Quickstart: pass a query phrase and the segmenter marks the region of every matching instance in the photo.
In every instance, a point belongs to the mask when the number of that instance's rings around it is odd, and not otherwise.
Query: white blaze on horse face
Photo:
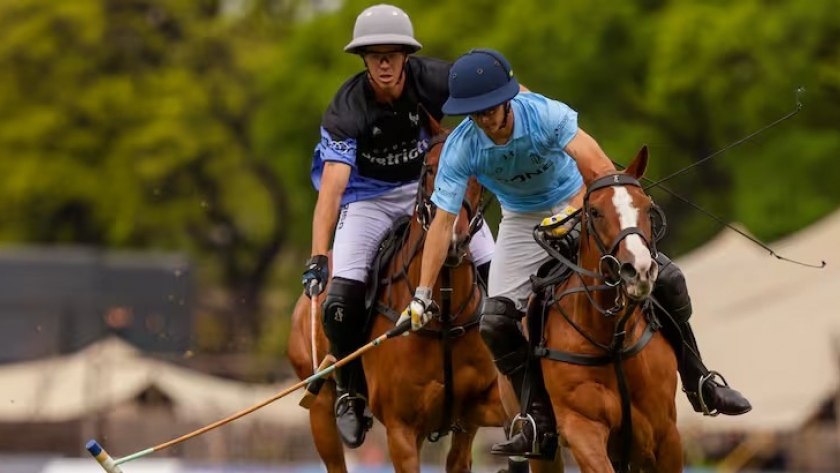
[[[612,201],[619,215],[619,222],[622,230],[632,227],[638,227],[639,210],[634,206],[632,197],[626,188],[617,186],[612,188],[614,192]],[[647,278],[648,273],[653,262],[650,251],[640,236],[635,234],[630,234],[625,240],[627,250],[634,256],[634,266],[638,274],[643,280]]]

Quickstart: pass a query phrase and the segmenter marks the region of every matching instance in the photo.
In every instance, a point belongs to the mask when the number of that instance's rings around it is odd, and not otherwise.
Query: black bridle
[[[656,244],[664,235],[667,225],[664,213],[658,205],[652,203],[650,216],[651,220],[652,237],[650,237],[636,225],[622,230],[607,246],[600,234],[594,228],[592,210],[590,203],[590,197],[592,193],[602,189],[618,186],[630,186],[642,188],[638,180],[628,174],[613,174],[599,178],[592,182],[584,196],[582,208],[564,219],[548,227],[536,226],[534,232],[535,240],[554,257],[559,260],[576,273],[602,282],[609,287],[619,286],[622,282],[630,279],[633,274],[627,274],[627,267],[623,275],[621,265],[616,256],[620,243],[631,235],[638,235],[647,245],[651,252],[651,257],[655,259],[658,253]],[[583,268],[553,248],[547,240],[544,229],[573,224],[581,220],[584,215],[586,235],[591,235],[601,254],[597,272]]]
[[[456,247],[450,247],[448,256],[445,265],[450,266],[457,266],[466,255],[467,247],[472,238],[481,228],[484,222],[483,192],[475,209],[465,197],[462,201],[462,208],[466,211],[469,224],[467,238]],[[427,180],[435,171],[425,160],[419,181],[416,195],[415,208],[418,223],[422,226],[424,233],[427,232],[436,212],[436,207],[431,199],[431,195],[426,189]],[[431,140],[426,154],[432,150],[434,146],[444,144],[447,134],[438,134]]]
[[[606,188],[618,186],[634,186],[641,189],[641,185],[637,179],[627,174],[614,174],[596,179],[589,187],[584,197],[583,209],[586,225],[586,233],[592,237],[601,254],[599,261],[599,267],[600,279],[609,286],[617,286],[624,281],[629,281],[635,274],[635,269],[627,265],[621,265],[616,256],[620,243],[631,235],[637,235],[645,242],[651,253],[651,257],[655,260],[658,253],[656,247],[657,237],[651,238],[637,226],[624,228],[612,241],[608,248],[594,227],[590,197],[593,192]],[[661,219],[665,219],[663,214],[657,206],[652,207]],[[651,224],[653,229],[653,218]]]

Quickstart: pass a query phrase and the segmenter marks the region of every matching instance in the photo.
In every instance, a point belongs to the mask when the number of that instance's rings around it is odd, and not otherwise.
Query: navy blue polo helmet
[[[500,52],[490,49],[472,49],[455,61],[450,70],[448,82],[449,88],[449,98],[442,107],[442,111],[448,115],[465,115],[486,110],[504,103],[517,95],[520,87],[506,58]]]

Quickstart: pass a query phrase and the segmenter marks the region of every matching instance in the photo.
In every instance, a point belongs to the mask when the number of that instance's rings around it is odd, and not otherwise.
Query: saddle
[[[412,216],[405,216],[396,220],[392,226],[381,240],[378,246],[378,250],[371,265],[371,271],[369,275],[365,300],[365,336],[368,336],[372,327],[376,311],[375,311],[378,293],[383,284],[388,284],[390,280],[381,278],[381,274],[385,273],[394,256],[402,249]]]
[[[532,291],[532,297],[529,303],[527,311],[528,338],[532,349],[540,345],[544,336],[545,318],[557,286],[561,285],[573,274],[573,270],[558,259],[553,258],[541,266],[535,275],[530,276]],[[551,241],[552,246],[572,261],[577,251],[577,240],[569,235]]]

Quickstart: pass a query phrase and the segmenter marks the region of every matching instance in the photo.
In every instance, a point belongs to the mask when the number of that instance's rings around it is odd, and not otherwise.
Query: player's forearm
[[[615,166],[609,158],[594,139],[582,130],[578,130],[577,134],[567,146],[566,150],[575,160],[578,168],[587,186],[598,177],[616,170]]]
[[[427,233],[423,253],[423,257],[421,265],[421,276],[419,286],[432,288],[438,277],[441,268],[445,260],[451,238],[452,230],[455,220],[455,215],[438,208],[436,215]]]
[[[312,255],[326,255],[329,249],[330,242],[338,217],[338,213],[341,199],[341,195],[321,194],[317,201],[313,217],[312,236]]]

